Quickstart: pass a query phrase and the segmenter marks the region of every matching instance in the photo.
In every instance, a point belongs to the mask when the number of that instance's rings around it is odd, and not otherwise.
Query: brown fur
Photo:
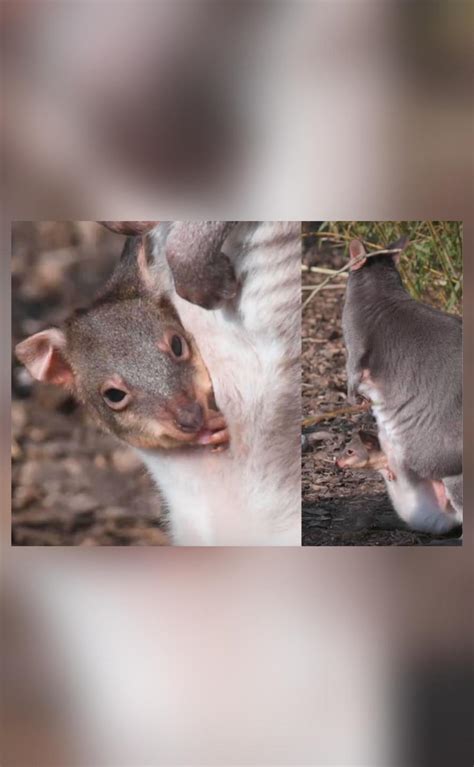
[[[28,339],[17,347],[17,355],[34,376],[48,382],[68,386],[102,426],[136,448],[168,448],[195,443],[217,412],[210,407],[215,404],[210,378],[193,338],[184,329],[177,313],[166,294],[161,292],[148,267],[147,255],[140,237],[127,238],[120,262],[106,286],[87,309],[76,310],[62,329],[51,329]],[[112,408],[103,393],[111,388],[126,392],[128,404],[123,410]],[[178,359],[172,350],[172,339],[179,337],[183,353]]]

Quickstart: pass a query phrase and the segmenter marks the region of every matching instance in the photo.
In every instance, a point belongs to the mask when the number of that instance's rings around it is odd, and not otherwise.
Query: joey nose
[[[177,407],[175,413],[175,421],[178,428],[185,432],[198,432],[202,425],[204,418],[204,414],[203,409],[199,403],[195,402]]]

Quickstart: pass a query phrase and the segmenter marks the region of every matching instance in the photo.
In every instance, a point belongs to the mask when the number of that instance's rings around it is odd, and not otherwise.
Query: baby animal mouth
[[[202,428],[196,436],[195,443],[199,445],[210,445],[213,450],[223,450],[229,445],[230,437],[227,424],[225,419],[221,412],[216,411],[213,413],[208,413],[206,421]]]
[[[229,434],[224,416],[218,411],[212,412],[206,410],[196,403],[191,406],[187,404],[184,409],[174,413],[174,417],[168,428],[169,437],[174,440],[177,446],[209,446],[214,450],[223,450],[229,443]]]
[[[202,428],[196,435],[196,443],[199,444],[204,445],[212,443],[215,432],[207,428]]]
[[[198,431],[197,427],[192,425],[182,424],[176,421],[175,420],[175,424],[179,431],[180,431],[186,434],[194,434]]]

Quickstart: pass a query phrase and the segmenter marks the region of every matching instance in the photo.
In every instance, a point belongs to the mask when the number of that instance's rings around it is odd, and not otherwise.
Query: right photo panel
[[[308,221],[302,225],[302,458],[303,546],[454,546],[462,544],[463,493],[462,380],[462,223],[457,221]]]

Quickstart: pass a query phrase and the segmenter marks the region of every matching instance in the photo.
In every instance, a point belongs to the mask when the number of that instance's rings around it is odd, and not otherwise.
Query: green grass
[[[452,313],[462,314],[462,294],[463,274],[462,251],[462,222],[421,221],[401,222],[324,222],[320,230],[321,236],[328,235],[332,238],[348,243],[353,238],[363,239],[367,250],[381,249],[404,235],[408,235],[409,243],[401,256],[400,270],[405,286],[415,298]]]

